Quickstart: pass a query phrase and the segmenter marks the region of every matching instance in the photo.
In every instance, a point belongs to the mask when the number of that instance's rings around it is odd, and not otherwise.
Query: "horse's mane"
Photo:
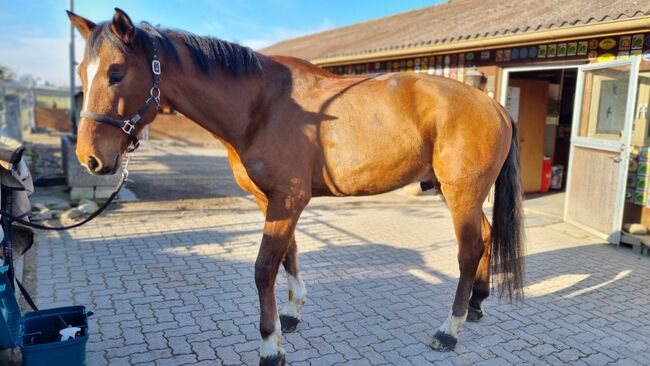
[[[167,60],[171,60],[179,64],[183,61],[179,57],[178,52],[171,39],[179,39],[188,49],[197,67],[207,75],[213,67],[218,67],[222,70],[234,76],[261,72],[261,55],[247,47],[213,37],[196,35],[188,32],[178,30],[164,29],[142,22],[136,29],[134,42],[126,44],[116,37],[110,28],[110,23],[98,24],[88,37],[86,51],[88,57],[93,57],[97,55],[103,42],[107,41],[124,53],[135,53],[138,47],[142,49],[147,57],[151,58],[153,53],[152,44],[156,44],[157,51],[165,56]]]

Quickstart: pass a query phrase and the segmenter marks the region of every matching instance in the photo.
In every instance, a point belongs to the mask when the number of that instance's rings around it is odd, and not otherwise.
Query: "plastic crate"
[[[86,366],[86,344],[89,336],[88,327],[88,312],[84,306],[74,306],[48,309],[27,313],[22,317],[13,291],[6,276],[7,266],[2,266],[0,270],[0,348],[8,348],[20,346],[23,356],[23,366]],[[81,337],[64,341],[59,341],[59,331],[65,324],[81,328]]]

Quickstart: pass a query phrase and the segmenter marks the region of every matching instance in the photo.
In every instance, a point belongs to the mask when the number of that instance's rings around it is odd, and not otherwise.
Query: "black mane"
[[[102,44],[105,40],[124,53],[134,53],[138,48],[142,49],[147,57],[151,58],[153,53],[152,44],[156,44],[157,51],[166,57],[166,60],[171,60],[179,64],[182,62],[171,39],[178,39],[187,47],[191,54],[194,62],[203,73],[209,73],[212,68],[217,67],[233,76],[256,73],[261,70],[261,56],[251,49],[240,45],[213,37],[205,36],[198,36],[184,31],[165,29],[160,29],[144,22],[136,28],[135,41],[127,45],[115,36],[110,27],[110,23],[98,24],[90,34],[87,40],[86,57],[93,57],[97,55]]]

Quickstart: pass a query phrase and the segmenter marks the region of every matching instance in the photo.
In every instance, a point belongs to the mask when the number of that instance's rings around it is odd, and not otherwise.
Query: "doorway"
[[[526,194],[526,208],[561,219],[563,215],[569,158],[577,75],[577,66],[563,66],[508,69],[504,70],[504,79],[502,91],[502,102],[517,124],[518,128],[521,172],[523,189]]]

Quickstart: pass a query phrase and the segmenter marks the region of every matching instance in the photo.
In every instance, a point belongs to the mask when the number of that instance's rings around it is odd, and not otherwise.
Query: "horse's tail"
[[[493,208],[491,258],[492,274],[501,280],[498,286],[499,297],[507,296],[511,302],[514,297],[517,302],[523,300],[523,274],[524,270],[523,247],[524,234],[523,229],[522,200],[522,193],[519,169],[519,157],[516,126],[511,118],[512,134],[511,144],[508,155],[496,181],[494,204]]]

